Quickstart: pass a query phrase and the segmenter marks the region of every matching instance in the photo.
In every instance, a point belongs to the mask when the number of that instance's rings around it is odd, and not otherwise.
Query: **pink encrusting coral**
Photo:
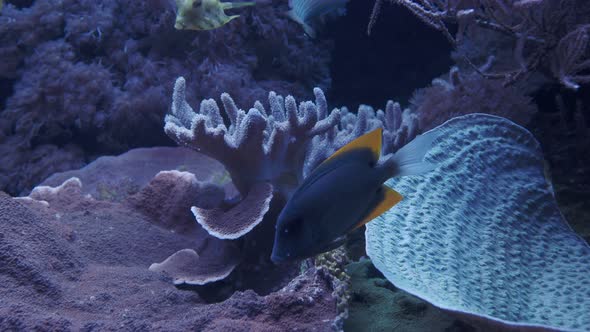
[[[253,186],[246,197],[239,204],[228,211],[224,211],[221,207],[207,208],[192,206],[191,210],[199,224],[211,234],[220,239],[236,239],[246,234],[262,221],[264,216],[270,208],[270,203],[273,196],[273,187],[268,183],[258,183]]]
[[[172,278],[174,284],[181,284],[202,285],[226,278],[234,269],[241,260],[241,256],[236,244],[229,241],[225,241],[208,235],[206,231],[194,222],[187,211],[188,206],[196,205],[202,208],[211,208],[219,206],[224,198],[224,192],[222,187],[209,182],[198,181],[193,173],[174,171],[160,171],[148,185],[136,194],[128,197],[125,203],[129,205],[147,217],[149,221],[182,237],[193,238],[195,242],[187,248],[182,249],[174,253],[161,263],[155,263],[150,266],[149,270],[163,273]]]
[[[137,148],[117,156],[103,156],[82,168],[54,174],[39,185],[44,186],[57,187],[72,177],[79,178],[84,185],[81,189],[84,195],[88,194],[100,200],[113,201],[122,201],[131,195],[136,194],[147,185],[162,171],[169,171],[176,170],[190,173],[200,182],[212,182],[223,187],[225,196],[231,198],[237,194],[235,189],[229,180],[224,179],[225,172],[219,163],[189,149],[176,147],[155,147],[153,148]],[[215,201],[216,193],[210,197]],[[202,207],[211,206],[210,202]],[[188,192],[185,196],[191,196]],[[194,196],[191,202],[195,202]],[[184,201],[180,197],[179,202]]]
[[[202,227],[195,223],[190,212],[191,205],[210,209],[221,205],[224,200],[226,190],[223,183],[215,183],[214,174],[222,171],[221,165],[201,155],[182,148],[151,148],[133,150],[118,157],[103,157],[80,170],[57,175],[46,182],[53,183],[66,176],[73,176],[58,186],[43,185],[34,188],[29,196],[16,199],[50,217],[67,213],[75,213],[82,205],[91,208],[95,205],[105,207],[112,203],[112,208],[126,210],[130,213],[139,213],[147,222],[171,233],[181,247],[172,248],[160,247],[157,251],[163,255],[155,263],[163,261],[167,264],[154,264],[153,271],[161,272],[171,278],[175,284],[206,284],[227,277],[242,259],[236,244],[210,236]],[[171,171],[161,171],[153,175],[159,168],[167,168]],[[187,264],[187,252],[194,253]],[[142,232],[137,232],[138,236],[150,236]],[[110,176],[110,171],[115,171],[117,176]],[[158,240],[154,240],[153,245],[160,246]],[[180,167],[186,171],[177,171]],[[180,261],[179,257],[186,259]]]
[[[336,307],[338,300],[333,294],[333,277],[323,268],[310,267],[266,295],[259,295],[250,290],[230,292],[218,298],[213,301],[201,292],[179,289],[159,274],[148,270],[150,264],[164,260],[165,265],[152,265],[152,270],[164,271],[175,280],[185,280],[197,283],[206,279],[210,281],[225,277],[231,265],[223,269],[224,257],[218,245],[223,241],[212,238],[205,232],[176,232],[166,226],[174,222],[160,223],[126,203],[103,201],[82,194],[82,181],[73,179],[56,188],[46,187],[35,190],[34,198],[16,200],[0,191],[0,279],[3,285],[0,289],[0,330],[175,330],[226,331],[236,326],[255,331],[282,331],[292,329],[325,331],[330,329],[338,314]],[[163,174],[144,190],[150,191],[165,184],[180,183],[179,190],[184,181],[165,181],[177,176],[189,181],[190,176],[176,172]],[[196,265],[189,266],[175,263],[176,258],[187,251],[194,253]],[[150,195],[140,195],[135,200],[136,206]],[[202,260],[208,260],[207,268],[198,269]],[[48,205],[35,203],[37,199],[49,201]],[[170,252],[179,253],[166,260]],[[215,243],[207,246],[207,238]],[[143,204],[153,204],[148,198]],[[192,227],[199,228],[197,224],[191,221]],[[238,256],[231,252],[233,259]]]

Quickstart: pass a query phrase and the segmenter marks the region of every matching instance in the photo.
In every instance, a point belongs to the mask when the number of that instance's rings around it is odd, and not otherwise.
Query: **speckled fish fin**
[[[244,7],[249,6],[253,6],[257,3],[253,2],[221,2],[221,5],[224,10],[227,9],[231,9]],[[230,16],[230,18],[232,17],[234,16]]]
[[[377,206],[359,223],[353,229],[359,228],[388,210],[398,203],[403,199],[403,196],[394,190],[385,185],[382,185],[381,189],[383,192],[383,198]]]
[[[379,160],[381,152],[382,142],[382,128],[378,128],[355,139],[338,150],[324,161],[322,164],[325,163],[335,157],[343,154],[350,151],[358,149],[370,149],[372,152],[375,161]]]

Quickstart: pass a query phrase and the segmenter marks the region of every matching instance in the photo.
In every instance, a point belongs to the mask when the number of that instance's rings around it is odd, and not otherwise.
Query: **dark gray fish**
[[[336,248],[344,242],[346,234],[352,230],[363,225],[383,213],[402,200],[402,196],[392,189],[384,185],[385,181],[395,176],[420,174],[432,170],[435,166],[422,160],[437,136],[434,130],[419,136],[401,149],[386,161],[379,163],[381,147],[382,130],[379,128],[356,139],[340,149],[315,169],[296,190],[283,209],[278,218],[271,260],[276,263],[309,257]]]

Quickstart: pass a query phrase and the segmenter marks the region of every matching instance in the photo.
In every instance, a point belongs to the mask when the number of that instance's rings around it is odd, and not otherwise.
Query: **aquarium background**
[[[211,31],[176,30],[177,4],[173,1],[4,0],[0,12],[0,289],[0,330],[63,330],[332,331],[441,331],[510,330],[520,327],[488,317],[443,310],[394,286],[367,258],[364,228],[351,232],[344,246],[313,258],[278,266],[269,261],[276,217],[284,205],[289,188],[330,153],[386,118],[376,110],[399,112],[399,123],[390,127],[390,154],[419,135],[459,116],[478,112],[504,117],[527,129],[541,145],[544,173],[563,217],[579,237],[590,242],[590,4],[583,0],[390,1],[348,0],[345,14],[336,6],[313,24],[317,34],[313,39],[287,14],[291,6],[287,0],[258,0],[254,6],[229,10],[241,16]],[[256,156],[265,149],[238,135],[192,142],[181,131],[191,123],[174,112],[188,103],[196,113],[219,118],[229,131],[248,132],[250,122],[226,110],[259,110],[283,107],[285,122],[289,114],[289,94],[297,107],[306,100],[325,115],[308,119],[305,104],[295,111],[301,130],[289,132],[293,149],[269,162]],[[311,127],[323,121],[340,129],[340,140],[316,141]],[[436,20],[409,10],[414,3],[442,14]],[[588,295],[590,285],[583,283],[574,289],[572,299]],[[586,268],[588,253],[585,249],[571,253]],[[576,308],[588,306],[588,300],[572,300]],[[341,123],[330,117],[336,107],[342,116]],[[590,330],[583,322],[573,330]],[[555,321],[554,328],[573,325]],[[203,127],[215,128],[211,119]]]

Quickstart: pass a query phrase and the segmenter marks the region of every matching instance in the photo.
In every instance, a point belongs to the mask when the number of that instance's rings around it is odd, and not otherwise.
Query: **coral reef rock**
[[[443,332],[453,331],[457,332],[464,331],[470,331],[466,325],[448,313],[393,286],[371,263],[369,259],[361,259],[360,261],[349,264],[346,269],[351,278],[352,284],[349,318],[345,322],[344,327],[345,331],[364,331],[385,332],[394,330],[403,331],[420,331]]]
[[[164,330],[239,331],[330,330],[338,314],[330,275],[321,269],[309,268],[277,291],[261,297],[251,290],[239,291],[215,304],[204,299],[199,290],[184,290],[174,287],[164,275],[148,270],[152,263],[164,261],[172,253],[185,253],[189,247],[196,253],[198,263],[206,254],[221,255],[217,247],[212,254],[203,247],[203,241],[222,241],[211,237],[202,229],[180,232],[166,228],[167,222],[161,223],[161,218],[151,218],[127,202],[116,202],[95,199],[83,193],[81,180],[74,178],[57,187],[39,187],[27,198],[13,198],[0,191],[0,299],[0,330]],[[155,191],[151,186],[162,186],[166,179],[191,178],[180,172],[162,174],[143,190]],[[221,291],[211,285],[210,292]],[[194,227],[201,227],[193,221]]]
[[[367,253],[377,268],[396,286],[437,306],[507,327],[534,327],[570,330],[590,331],[590,246],[573,232],[559,211],[552,189],[544,175],[543,158],[539,144],[527,130],[503,118],[482,114],[474,114],[452,119],[436,129],[442,133],[425,159],[439,165],[433,172],[424,175],[391,179],[386,183],[404,195],[404,201],[366,226]]]
[[[226,195],[233,196],[237,194],[225,172],[222,165],[214,160],[186,148],[159,147],[143,148],[134,149],[117,156],[103,156],[94,161],[83,168],[54,174],[41,183],[42,186],[58,186],[68,179],[74,177],[79,178],[83,184],[82,193],[91,195],[97,200],[120,201],[131,195],[137,193],[144,187],[161,171],[173,170],[191,172],[199,181],[211,182],[224,187]]]

